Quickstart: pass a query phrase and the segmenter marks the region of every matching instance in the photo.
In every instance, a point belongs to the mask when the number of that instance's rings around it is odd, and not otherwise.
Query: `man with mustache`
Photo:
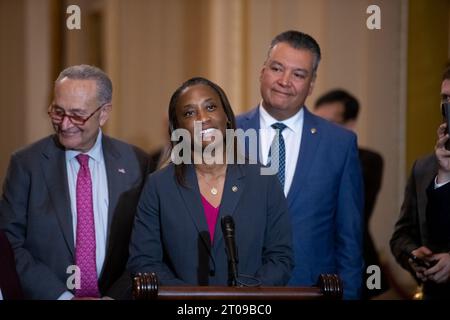
[[[80,65],[69,67],[61,72],[54,85],[54,97],[48,111],[55,133],[28,146],[12,155],[0,203],[0,227],[5,230],[15,254],[17,270],[26,299],[85,299],[107,297],[120,298],[130,284],[129,278],[123,275],[128,255],[128,245],[138,197],[150,164],[148,155],[136,147],[103,135],[101,128],[106,122],[112,109],[112,82],[102,70],[92,66]]]

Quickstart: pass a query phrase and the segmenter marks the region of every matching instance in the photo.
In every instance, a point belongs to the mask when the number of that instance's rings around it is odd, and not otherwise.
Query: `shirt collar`
[[[294,133],[299,134],[301,130],[301,126],[297,125],[303,121],[304,115],[304,111],[303,107],[295,114],[291,117],[282,121],[279,121],[271,116],[265,109],[262,105],[262,101],[259,106],[260,115],[261,123],[260,122],[261,129],[267,129],[271,128],[271,125],[278,122],[285,124],[288,128],[294,132]]]
[[[103,161],[102,142],[102,132],[99,128],[99,131],[94,145],[88,152],[84,153],[90,156],[89,157],[93,159],[94,161],[99,162]],[[71,161],[74,158],[79,154],[81,153],[80,151],[70,150],[66,150],[66,157],[67,161]]]

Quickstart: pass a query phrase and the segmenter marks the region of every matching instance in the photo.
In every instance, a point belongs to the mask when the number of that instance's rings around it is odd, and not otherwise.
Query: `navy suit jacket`
[[[25,296],[29,299],[56,299],[67,290],[66,281],[70,274],[66,273],[68,266],[75,264],[73,225],[68,187],[65,154],[65,149],[58,144],[56,136],[53,135],[45,138],[19,151],[12,155],[4,185],[3,195],[0,201],[0,227],[5,229],[15,254],[17,270]],[[118,281],[124,272],[128,256],[128,247],[137,201],[150,165],[148,155],[139,149],[104,135],[102,142],[107,177],[109,200],[106,253],[102,272],[99,281],[100,294],[118,298],[127,290],[124,286],[131,286],[131,281]]]
[[[362,246],[363,224],[363,188],[361,170],[358,157],[357,140],[355,134],[312,114],[304,106],[304,120],[301,144],[292,185],[287,196],[288,206],[293,226],[293,232],[295,267],[289,284],[296,286],[308,286],[315,285],[321,273],[337,273],[343,281],[344,299],[355,299],[360,297],[363,267]],[[260,129],[260,120],[259,107],[237,118],[238,127],[246,130],[250,128]]]
[[[293,264],[291,225],[285,199],[280,185],[274,176],[260,176],[260,165],[228,165],[223,194],[212,245],[201,199],[196,174],[193,165],[186,165],[186,186],[182,186],[175,180],[175,165],[171,164],[149,176],[139,202],[130,245],[130,258],[127,267],[132,274],[139,272],[155,272],[162,285],[227,285],[228,275],[228,266],[220,220],[222,216],[231,215],[235,222],[235,236],[239,262],[238,267],[239,275],[247,275],[258,279],[262,285],[286,285],[290,277]]]

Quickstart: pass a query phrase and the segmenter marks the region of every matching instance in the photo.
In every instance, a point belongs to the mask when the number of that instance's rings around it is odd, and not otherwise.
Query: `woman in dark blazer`
[[[243,159],[237,156],[234,138],[226,137],[227,129],[236,129],[234,114],[224,92],[219,86],[204,78],[192,78],[181,85],[173,94],[169,106],[169,122],[173,145],[171,164],[149,176],[140,198],[130,245],[129,271],[133,274],[140,272],[156,272],[161,285],[225,285],[229,284],[246,285],[284,285],[288,282],[293,266],[293,259],[291,226],[284,195],[276,175],[261,175],[260,165],[241,164]],[[235,224],[235,237],[238,259],[238,276],[235,282],[229,276],[225,241],[221,227],[221,219],[225,216],[231,216]]]
[[[23,299],[23,296],[21,287],[16,270],[14,255],[9,242],[4,232],[0,229],[0,291],[2,299],[8,300]]]

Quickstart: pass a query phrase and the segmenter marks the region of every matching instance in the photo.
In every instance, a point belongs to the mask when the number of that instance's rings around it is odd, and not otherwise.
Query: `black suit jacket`
[[[186,165],[186,186],[180,186],[175,177],[175,166],[171,164],[149,176],[145,186],[138,207],[130,247],[130,256],[128,267],[132,273],[143,272],[156,272],[162,285],[227,285],[228,275],[228,266],[224,240],[221,228],[221,216],[232,215],[235,222],[235,237],[239,262],[238,269],[240,275],[246,275],[258,279],[262,285],[275,286],[287,285],[293,265],[292,236],[290,220],[285,198],[276,176],[260,174],[260,165],[228,165],[225,183],[212,245],[198,186],[197,176],[193,165]]]
[[[363,148],[359,148],[359,157],[361,165],[364,183],[364,194],[365,198],[364,215],[364,258],[366,267],[372,265],[376,265],[382,268],[376,248],[370,232],[370,221],[379,191],[381,187],[383,172],[383,158],[379,153]],[[388,289],[388,281],[384,271],[381,274],[381,289],[373,289],[369,290],[367,286],[363,286],[362,298],[367,299],[373,297],[382,293]],[[365,279],[371,275],[369,274],[365,274]]]
[[[410,267],[408,261],[408,257],[405,253],[410,252],[421,246],[426,246],[435,253],[450,251],[450,240],[448,228],[443,227],[448,221],[442,220],[442,225],[437,227],[430,225],[430,215],[439,215],[444,219],[448,219],[450,190],[450,185],[443,186],[435,190],[434,187],[434,180],[437,174],[438,168],[438,163],[434,153],[415,162],[406,188],[403,205],[402,206],[400,216],[395,226],[395,230],[390,242],[391,249],[398,262],[414,276],[414,272]],[[424,295],[426,299],[448,299],[450,296],[450,283],[441,284],[437,284],[428,280],[424,285]],[[433,232],[442,232],[442,234],[433,234]]]
[[[394,232],[391,238],[390,243],[391,249],[398,262],[406,269],[411,271],[408,261],[408,256],[404,253],[409,252],[423,245],[432,248],[433,246],[431,242],[427,226],[426,213],[428,201],[427,189],[437,175],[438,166],[436,156],[432,154],[420,159],[415,162],[405,190],[404,199],[401,209],[400,216],[396,223]]]
[[[3,299],[8,300],[23,299],[23,295],[19,280],[17,275],[14,258],[14,254],[12,250],[8,240],[6,236],[2,230],[0,230],[0,258],[1,256],[0,265],[0,289],[2,293]]]
[[[26,298],[35,299],[55,299],[68,290],[66,283],[68,276],[67,267],[75,264],[73,225],[68,187],[65,157],[65,150],[58,143],[56,136],[49,136],[13,154],[5,180],[3,194],[0,204],[0,222],[5,229],[16,256],[16,266]],[[103,135],[102,145],[107,176],[109,200],[106,253],[103,267],[99,282],[100,294],[120,298],[125,286],[130,285],[130,281],[117,281],[123,274],[128,257],[128,245],[138,198],[150,164],[148,155],[136,147]]]
[[[365,219],[366,223],[370,220],[376,201],[379,192],[381,187],[383,171],[383,160],[382,156],[378,153],[364,148],[359,148],[359,157],[362,169],[364,183],[365,207],[364,205]]]

